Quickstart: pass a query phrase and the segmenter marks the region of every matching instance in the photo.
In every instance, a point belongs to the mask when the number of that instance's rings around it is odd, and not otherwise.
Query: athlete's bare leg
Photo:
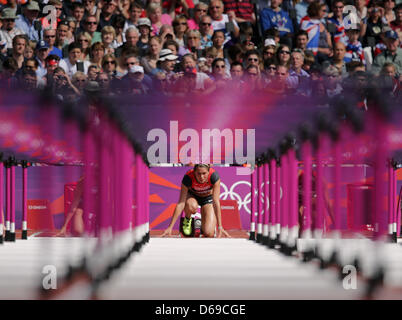
[[[206,204],[201,207],[201,212],[202,220],[201,218],[202,226],[202,232],[205,237],[215,237],[216,218],[214,211],[213,204]]]
[[[188,197],[186,201],[184,211],[185,211],[185,215],[187,218],[191,218],[191,215],[196,213],[198,208],[198,203],[195,198],[191,197]]]

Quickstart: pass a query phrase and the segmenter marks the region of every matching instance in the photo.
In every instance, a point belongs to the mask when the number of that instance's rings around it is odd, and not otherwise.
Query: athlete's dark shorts
[[[195,198],[198,204],[198,205],[202,207],[203,206],[207,204],[211,204],[213,203],[213,199],[212,195],[211,195],[204,197],[200,197],[190,193],[189,196]]]

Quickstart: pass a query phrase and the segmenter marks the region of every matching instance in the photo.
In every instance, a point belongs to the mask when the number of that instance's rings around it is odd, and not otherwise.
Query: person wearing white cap
[[[131,81],[129,81],[129,85],[128,92],[132,94],[145,94],[149,92],[149,88],[144,84],[144,69],[143,67],[138,65],[134,65],[129,68],[128,72],[128,76]]]
[[[29,40],[39,41],[39,35],[37,31],[34,26],[34,22],[37,18],[40,10],[38,3],[35,1],[31,1],[22,7],[22,14],[17,17],[16,22],[16,27],[20,29],[24,33],[28,36]]]
[[[2,24],[2,26],[0,32],[0,38],[5,41],[6,41],[6,48],[11,50],[12,46],[12,40],[16,35],[23,34],[23,33],[19,28],[15,27],[15,20],[17,17],[15,14],[14,10],[10,8],[5,8],[1,11],[1,15],[0,17]]]
[[[159,59],[158,62],[160,66],[161,69],[166,73],[168,81],[169,80],[175,77],[174,69],[178,56],[174,55],[170,49],[162,49],[160,53]]]

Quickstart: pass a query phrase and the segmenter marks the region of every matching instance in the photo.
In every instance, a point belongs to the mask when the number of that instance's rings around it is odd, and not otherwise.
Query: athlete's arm
[[[214,213],[216,217],[218,230],[218,237],[219,239],[222,235],[222,234],[226,236],[226,237],[230,237],[228,233],[224,230],[222,224],[221,211],[220,200],[219,202],[220,196],[220,179],[219,179],[214,183],[212,192]]]
[[[186,200],[187,199],[188,189],[183,183],[181,186],[181,188],[179,200],[176,206],[173,214],[172,219],[168,227],[164,232],[161,237],[168,235],[170,236],[174,225],[177,220],[184,209]]]

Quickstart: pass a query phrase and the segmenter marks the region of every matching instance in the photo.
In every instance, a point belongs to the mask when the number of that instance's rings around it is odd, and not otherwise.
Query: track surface
[[[223,239],[191,238],[151,238],[150,242],[139,253],[135,254],[106,282],[101,285],[96,295],[98,299],[198,300],[211,299],[229,300],[270,299],[361,299],[364,295],[366,284],[359,279],[356,290],[345,290],[338,278],[338,274],[333,269],[319,270],[317,263],[302,264],[296,257],[287,257],[275,250],[269,250],[262,246],[242,238]],[[5,243],[0,246],[0,299],[36,299],[41,298],[38,294],[47,273],[42,269],[46,266],[55,266],[58,278],[66,273],[68,263],[77,264],[85,252],[91,252],[96,244],[96,239],[70,238],[44,238],[32,237],[27,241],[18,240],[14,243]],[[387,290],[383,289],[374,298],[398,299],[402,298],[402,251],[400,245],[390,244],[381,250],[387,257]],[[81,282],[56,297],[60,299],[87,299],[91,297],[90,284]]]

